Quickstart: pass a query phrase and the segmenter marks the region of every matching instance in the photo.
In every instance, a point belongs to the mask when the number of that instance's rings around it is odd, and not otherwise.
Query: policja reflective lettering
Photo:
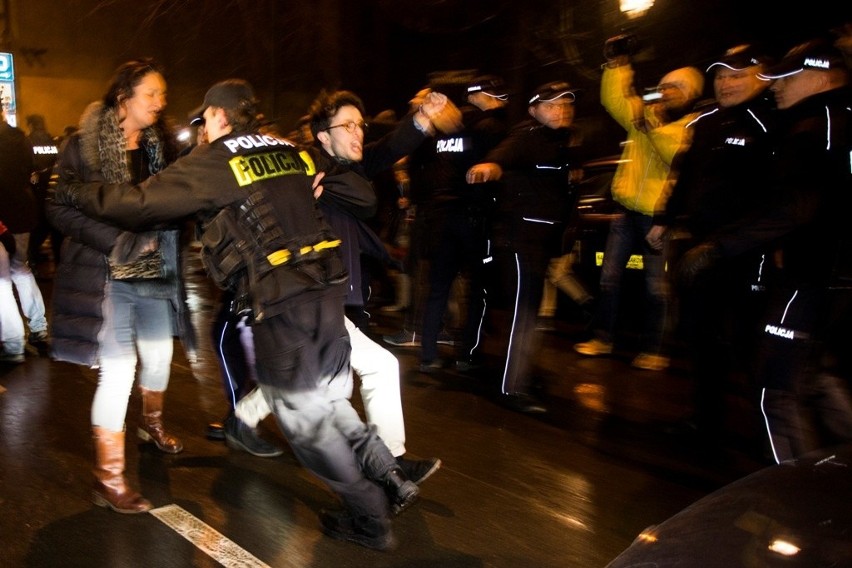
[[[234,157],[229,162],[237,183],[242,187],[258,181],[291,174],[307,174],[306,164],[296,155],[289,152],[280,151]]]
[[[225,145],[232,153],[236,153],[240,147],[248,149],[270,146],[284,145],[292,147],[292,144],[284,140],[279,139],[268,135],[253,134],[249,135],[243,135],[223,141]]]
[[[436,151],[440,153],[445,152],[455,152],[460,153],[465,151],[464,139],[460,137],[455,138],[438,140],[436,146]]]

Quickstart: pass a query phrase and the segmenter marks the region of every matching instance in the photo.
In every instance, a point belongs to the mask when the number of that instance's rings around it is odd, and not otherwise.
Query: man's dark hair
[[[312,134],[315,140],[319,132],[326,130],[331,126],[331,121],[341,107],[349,105],[357,108],[364,117],[365,109],[362,100],[351,91],[337,91],[330,93],[323,90],[313,102],[309,108],[310,124]]]
[[[29,127],[34,130],[45,130],[46,128],[45,120],[44,116],[36,114],[26,116],[26,122]]]

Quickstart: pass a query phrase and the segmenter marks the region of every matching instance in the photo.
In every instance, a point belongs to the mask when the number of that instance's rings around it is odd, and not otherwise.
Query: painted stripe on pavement
[[[227,568],[271,568],[267,565],[205,523],[177,505],[172,504],[150,510],[149,513],[171,528],[209,556]]]

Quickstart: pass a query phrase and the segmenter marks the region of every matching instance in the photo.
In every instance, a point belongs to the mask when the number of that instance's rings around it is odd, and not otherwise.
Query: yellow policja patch
[[[258,181],[293,174],[308,174],[306,165],[298,155],[282,151],[271,152],[233,157],[229,163],[237,181],[240,186],[246,186]]]

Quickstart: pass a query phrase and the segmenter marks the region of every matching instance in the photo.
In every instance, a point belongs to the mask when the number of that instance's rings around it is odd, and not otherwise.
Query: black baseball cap
[[[202,115],[207,108],[212,106],[227,109],[237,109],[241,107],[257,104],[252,86],[244,80],[240,79],[228,79],[215,84],[209,89],[205,95],[202,105],[191,112],[189,116],[191,125],[194,125],[202,121]]]
[[[550,102],[565,97],[570,97],[571,102],[575,100],[575,94],[568,83],[563,81],[550,82],[540,86],[534,91],[528,103],[530,106],[542,102]]]
[[[504,101],[508,99],[508,94],[503,82],[499,77],[491,75],[484,75],[476,78],[467,85],[465,94],[470,95],[477,92],[481,92],[491,97]]]
[[[718,66],[727,68],[735,71],[739,71],[753,66],[770,64],[771,60],[762,48],[754,44],[741,44],[728,49],[721,58],[707,66],[706,72],[710,72],[713,68]]]
[[[842,52],[825,39],[814,39],[795,46],[784,56],[778,64],[770,67],[767,72],[759,75],[762,80],[772,80],[796,74],[805,70],[827,71],[847,68]]]

